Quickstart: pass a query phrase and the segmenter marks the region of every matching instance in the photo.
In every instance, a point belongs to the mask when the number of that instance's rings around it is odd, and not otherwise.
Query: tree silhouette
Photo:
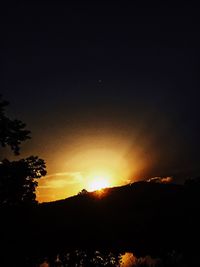
[[[17,205],[23,203],[27,204],[36,202],[36,188],[38,184],[36,180],[37,179],[45,175],[46,175],[46,168],[44,160],[39,158],[36,156],[30,156],[30,157],[16,161],[10,161],[7,159],[2,160],[0,163],[0,205]],[[20,150],[20,146],[22,142],[30,138],[30,131],[25,130],[26,124],[16,119],[12,120],[6,116],[5,112],[5,108],[8,104],[8,102],[3,100],[0,95],[0,146],[4,147],[9,146],[15,155],[19,155]]]
[[[82,189],[78,194],[79,196],[83,196],[88,195],[88,191],[86,189]]]
[[[19,155],[20,147],[21,142],[26,141],[24,140],[30,139],[30,131],[29,131],[25,129],[26,125],[26,124],[16,119],[12,120],[5,115],[5,108],[9,103],[6,101],[2,100],[1,94],[0,96],[0,145],[3,147],[7,146],[6,145],[10,146],[10,147],[16,155]]]
[[[34,203],[36,196],[35,191],[38,184],[36,180],[37,179],[46,174],[45,165],[44,161],[37,157],[31,156],[31,157],[17,161],[10,161],[6,159],[1,162],[0,167],[0,205],[6,204],[7,205],[17,205],[21,203]]]

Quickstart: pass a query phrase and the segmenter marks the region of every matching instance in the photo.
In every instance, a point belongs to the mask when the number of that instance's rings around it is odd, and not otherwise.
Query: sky
[[[200,57],[199,8],[190,2],[177,5],[164,2],[158,3],[135,1],[41,1],[37,3],[30,1],[17,1],[5,4],[1,9],[0,78],[0,91],[4,98],[10,102],[8,113],[12,118],[18,118],[25,122],[32,133],[32,139],[23,144],[20,157],[36,155],[46,160],[48,175],[40,180],[37,196],[40,201],[48,201],[67,197],[76,194],[83,188],[90,189],[92,179],[106,178],[112,186],[123,184],[153,177],[174,177],[175,181],[182,182],[189,177],[199,175],[200,121],[199,100],[200,94],[199,61]],[[18,159],[4,151],[6,157]]]

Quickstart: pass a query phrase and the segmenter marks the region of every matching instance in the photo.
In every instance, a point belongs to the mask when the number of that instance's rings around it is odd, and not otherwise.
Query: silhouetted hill
[[[86,192],[66,199],[48,203],[44,203],[27,210],[26,208],[19,210],[10,211],[6,210],[7,218],[2,233],[9,242],[20,242],[26,254],[31,254],[34,250],[34,256],[38,257],[46,255],[51,255],[67,249],[87,248],[112,249],[118,249],[121,251],[133,251],[137,255],[147,255],[162,256],[171,251],[178,251],[185,255],[197,255],[197,248],[194,243],[199,241],[199,221],[198,216],[199,210],[199,197],[200,189],[199,182],[189,182],[184,185],[168,184],[145,182],[138,182],[130,185],[104,189],[102,193],[94,192],[90,193]]]
[[[42,235],[48,241],[49,234],[56,244],[66,244],[68,241],[70,246],[79,244],[82,246],[89,246],[93,245],[102,246],[106,245],[113,246],[134,247],[136,243],[138,248],[145,253],[149,250],[159,253],[158,249],[162,251],[178,248],[182,243],[184,238],[183,232],[188,227],[187,223],[191,219],[187,216],[191,210],[191,205],[190,200],[186,197],[185,187],[181,185],[140,182],[129,185],[105,189],[103,193],[94,192],[76,196],[63,200],[42,204],[36,209],[35,222],[38,238]]]

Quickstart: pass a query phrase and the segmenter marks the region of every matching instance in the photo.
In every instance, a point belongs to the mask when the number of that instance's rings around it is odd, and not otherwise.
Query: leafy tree
[[[25,129],[26,125],[26,124],[16,119],[12,120],[5,115],[5,108],[9,103],[6,101],[2,100],[1,94],[0,96],[0,145],[4,148],[7,144],[17,156],[18,154],[19,156],[20,146],[21,142],[26,141],[24,140],[30,139],[30,131],[29,131]]]
[[[37,179],[42,177],[42,176],[46,175],[46,168],[44,160],[39,158],[35,156],[30,156],[30,157],[16,161],[10,161],[7,159],[2,160],[0,163],[0,205],[18,205],[24,203],[28,204],[36,202],[36,188],[38,184]],[[25,129],[26,125],[19,120],[12,120],[5,115],[5,108],[8,104],[8,101],[3,101],[0,96],[0,146],[4,147],[9,146],[15,155],[19,155],[20,150],[20,146],[22,142],[30,138],[30,131]]]
[[[11,205],[16,205],[20,203],[27,203],[27,204],[35,202],[36,194],[35,195],[36,188],[38,184],[36,180],[46,174],[45,165],[44,161],[37,157],[31,156],[31,157],[17,161],[10,161],[6,159],[1,162],[0,167],[0,205],[4,204]]]
[[[78,194],[78,195],[83,196],[88,195],[88,191],[86,189],[82,189]]]

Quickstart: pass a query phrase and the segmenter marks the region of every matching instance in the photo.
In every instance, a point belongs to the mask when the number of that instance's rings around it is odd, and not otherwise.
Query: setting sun
[[[111,186],[111,183],[109,178],[104,176],[105,177],[101,176],[94,176],[88,183],[88,190],[91,191],[100,190],[107,187]]]

